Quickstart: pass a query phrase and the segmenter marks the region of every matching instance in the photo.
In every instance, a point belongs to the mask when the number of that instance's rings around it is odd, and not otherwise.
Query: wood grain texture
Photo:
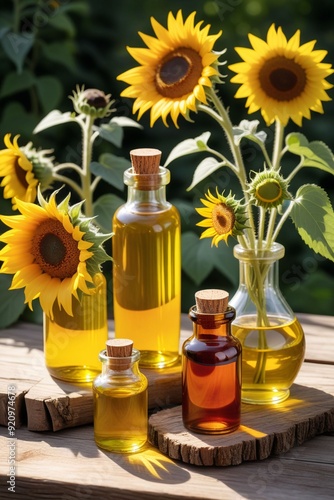
[[[13,383],[16,387],[16,411],[17,427],[27,424],[29,429],[33,431],[59,430],[93,422],[91,387],[67,384],[53,379],[48,373],[44,364],[42,327],[37,325],[21,323],[0,332],[0,425],[7,425],[7,399],[8,385]],[[333,346],[334,318],[329,316],[320,316],[298,315],[306,335],[306,355],[305,359],[316,363],[320,362],[334,365],[334,350]],[[153,411],[181,404],[181,362],[175,366],[162,370],[142,370],[149,380],[149,409]],[[181,333],[180,350],[183,343],[192,333],[192,321],[184,314],[181,319],[182,328]],[[321,388],[327,380],[314,381],[315,386]],[[109,329],[113,338],[113,322],[109,321]]]
[[[150,442],[171,458],[195,465],[202,466],[221,466],[238,465],[245,461],[256,460],[262,460],[272,455],[278,455],[321,433],[334,431],[334,396],[314,388],[294,384],[291,390],[291,395],[289,399],[282,403],[272,406],[248,405],[243,403],[241,413],[241,426],[236,432],[220,436],[197,434],[187,430],[182,423],[182,411],[181,406],[163,410],[151,416],[149,420],[149,434]]]

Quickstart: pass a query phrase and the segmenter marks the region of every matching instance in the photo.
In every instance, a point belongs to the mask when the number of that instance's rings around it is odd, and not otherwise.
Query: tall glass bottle
[[[133,342],[128,339],[115,339],[106,341],[106,349],[100,352],[99,358],[102,363],[102,373],[93,381],[94,421],[94,436],[96,444],[101,448],[114,452],[123,453],[132,453],[138,451],[147,442],[148,418],[148,385],[147,378],[140,371],[138,365],[140,354],[138,350],[132,349]]]
[[[241,343],[231,335],[231,323],[235,316],[235,310],[228,305],[228,293],[222,290],[203,290],[195,294],[196,306],[190,307],[189,316],[193,323],[193,335],[183,344],[182,369],[182,414],[184,426],[194,432],[209,434],[224,434],[236,430],[240,424],[241,400]]]
[[[166,200],[165,190],[170,178],[169,170],[159,166],[161,152],[155,149],[138,149],[130,152],[133,167],[124,172],[124,181],[128,188],[127,202],[118,209],[113,218],[112,254],[113,258],[113,290],[115,329],[115,338],[125,336],[133,340],[135,348],[141,351],[141,365],[150,368],[160,368],[177,363],[179,356],[181,296],[180,219],[177,209]]]

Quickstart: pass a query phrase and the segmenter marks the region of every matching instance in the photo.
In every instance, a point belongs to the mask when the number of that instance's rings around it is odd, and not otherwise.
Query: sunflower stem
[[[277,171],[278,170],[280,169],[280,164],[282,153],[283,144],[284,138],[284,127],[279,119],[276,119],[275,136],[274,146],[273,151],[273,162],[272,160],[273,169]]]
[[[88,218],[93,216],[93,204],[91,184],[90,163],[91,163],[93,144],[92,135],[94,120],[93,116],[87,115],[83,129],[82,160],[82,187],[83,197],[81,198],[85,200],[85,214]]]
[[[231,151],[233,156],[235,168],[239,182],[240,182],[247,206],[247,209],[250,227],[247,231],[249,241],[252,248],[255,249],[255,227],[251,205],[249,202],[246,186],[247,186],[247,177],[240,148],[234,143],[233,127],[226,109],[214,90],[211,88],[208,90],[210,99],[215,107],[220,118],[219,118],[218,122],[225,133]]]

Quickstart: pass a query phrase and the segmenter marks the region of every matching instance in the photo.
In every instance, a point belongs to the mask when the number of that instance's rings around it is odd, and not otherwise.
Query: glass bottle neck
[[[163,167],[159,167],[159,173],[155,174],[137,174],[130,168],[124,172],[124,182],[128,187],[127,204],[135,206],[139,209],[146,211],[155,211],[167,209],[171,206],[166,199],[166,186],[170,180],[170,171]]]
[[[231,336],[231,323],[235,317],[235,310],[233,307],[229,306],[224,313],[208,314],[200,313],[196,311],[196,306],[193,306],[189,312],[189,316],[193,323],[193,332],[195,337],[198,338],[209,335],[212,336],[228,337]]]

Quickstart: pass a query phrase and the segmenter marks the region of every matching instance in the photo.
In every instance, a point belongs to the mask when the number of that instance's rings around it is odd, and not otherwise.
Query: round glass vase
[[[45,364],[49,372],[54,378],[73,383],[84,383],[91,382],[100,372],[99,353],[103,348],[108,337],[106,280],[102,273],[97,273],[94,277],[95,290],[91,295],[83,294],[80,302],[72,296],[72,306],[73,316],[68,315],[63,308],[59,308],[56,301],[53,308],[53,320],[45,314],[43,320]]]
[[[243,403],[260,404],[272,404],[282,402],[290,396],[290,389],[303,363],[305,351],[305,339],[303,330],[298,320],[282,295],[279,286],[279,261],[284,255],[284,246],[278,243],[273,243],[270,249],[256,250],[246,249],[238,244],[234,248],[234,256],[239,260],[240,272],[238,289],[229,304],[236,309],[236,317],[232,324],[232,334],[242,343],[242,399]]]

